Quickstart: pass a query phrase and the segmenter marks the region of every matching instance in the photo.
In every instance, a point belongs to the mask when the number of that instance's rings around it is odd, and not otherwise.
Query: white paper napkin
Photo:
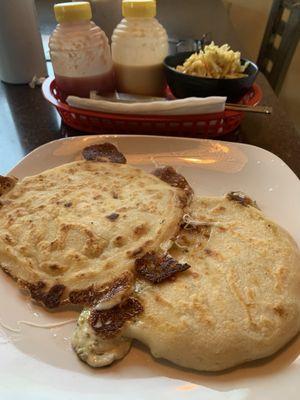
[[[195,115],[200,114],[215,113],[224,111],[226,99],[226,97],[216,97],[218,96],[203,98],[191,97],[183,99],[173,100],[150,101],[148,102],[127,102],[111,100],[102,98],[100,99],[90,99],[73,96],[68,96],[67,103],[71,106],[77,108],[101,112],[105,113],[122,114],[155,115]]]

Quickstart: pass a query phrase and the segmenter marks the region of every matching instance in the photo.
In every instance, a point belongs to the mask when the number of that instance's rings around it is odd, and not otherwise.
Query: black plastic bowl
[[[242,97],[251,87],[255,81],[258,70],[258,68],[254,63],[250,61],[248,66],[245,71],[246,77],[230,79],[226,79],[206,78],[189,75],[176,71],[175,66],[182,65],[187,58],[195,52],[181,52],[176,54],[167,56],[164,61],[164,67],[167,83],[173,94],[178,98],[192,97],[225,96],[231,101],[235,101]],[[241,59],[242,64],[249,60]]]

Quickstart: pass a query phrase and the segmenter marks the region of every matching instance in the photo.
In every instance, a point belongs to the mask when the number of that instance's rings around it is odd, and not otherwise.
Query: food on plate
[[[121,358],[129,351],[131,339],[136,339],[147,345],[154,357],[167,359],[178,365],[203,371],[219,371],[248,361],[266,357],[276,352],[300,331],[300,260],[299,249],[287,232],[263,215],[251,199],[239,192],[233,192],[224,197],[196,197],[182,220],[181,229],[167,255],[158,256],[151,253],[146,254],[136,261],[136,268],[145,272],[138,275],[133,289],[124,302],[112,308],[107,307],[106,301],[82,312],[72,340],[73,347],[82,360],[93,366],[109,365],[113,360]],[[164,276],[168,269],[182,271],[163,280],[151,280],[148,276]]]
[[[135,259],[150,251],[155,251],[166,244],[177,233],[184,209],[192,192],[184,178],[179,176],[173,169],[162,169],[159,174],[172,184],[142,170],[126,164],[126,159],[112,144],[104,144],[91,146],[83,150],[84,159],[59,166],[34,176],[30,176],[18,182],[15,178],[5,177],[0,178],[0,267],[30,294],[31,298],[50,308],[69,303],[87,305],[104,296],[109,288],[115,287],[114,301],[119,302],[128,294],[133,283]],[[117,296],[120,283],[127,289]]]
[[[227,43],[219,47],[212,42],[211,44],[205,46],[204,49],[197,52],[188,57],[183,64],[176,67],[177,71],[190,75],[207,78],[226,79],[230,79],[239,78],[247,76],[245,72],[249,64],[248,62],[242,65],[241,62],[241,53],[233,51]]]
[[[72,346],[81,360],[94,367],[102,367],[124,357],[129,352],[133,338],[147,345],[154,357],[166,359],[178,365],[202,371],[218,371],[274,354],[300,331],[300,254],[297,246],[287,232],[271,221],[259,210],[256,203],[241,192],[232,192],[223,197],[193,197],[193,191],[186,180],[171,167],[160,167],[151,174],[126,164],[126,158],[110,142],[86,147],[82,152],[83,159],[59,166],[19,181],[13,177],[0,177],[0,267],[22,287],[28,291],[32,299],[51,309],[70,303],[84,307],[72,338]]]

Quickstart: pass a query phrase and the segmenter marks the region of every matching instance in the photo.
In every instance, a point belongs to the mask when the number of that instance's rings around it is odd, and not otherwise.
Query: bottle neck
[[[64,27],[81,27],[89,24],[93,21],[89,20],[85,20],[81,21],[67,22],[63,22],[59,24],[59,26]]]

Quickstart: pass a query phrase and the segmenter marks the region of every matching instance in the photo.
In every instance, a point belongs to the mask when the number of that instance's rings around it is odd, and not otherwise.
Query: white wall
[[[255,61],[257,57],[262,39],[270,8],[272,4],[272,0],[223,0],[224,3],[228,10],[229,15],[232,22],[249,57]],[[298,45],[279,96],[282,102],[300,133],[300,45]]]

